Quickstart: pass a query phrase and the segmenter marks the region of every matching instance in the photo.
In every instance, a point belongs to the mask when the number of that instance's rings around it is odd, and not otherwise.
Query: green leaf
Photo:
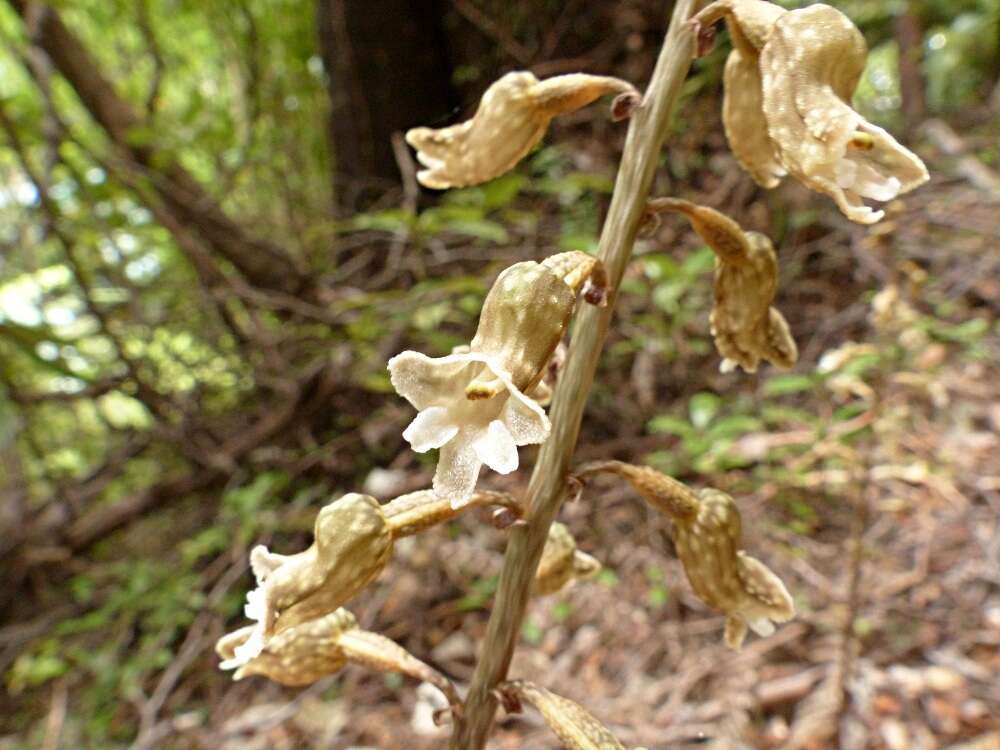
[[[647,429],[650,433],[657,434],[669,434],[684,438],[693,433],[691,426],[686,420],[670,415],[660,415],[651,419],[647,425]]]
[[[763,391],[764,395],[769,396],[782,395],[803,392],[813,390],[817,384],[815,379],[812,375],[792,374],[785,375],[776,375],[769,378],[763,383]]]
[[[688,408],[691,422],[695,428],[702,430],[706,428],[719,411],[721,407],[721,399],[718,395],[708,392],[700,392],[691,397],[689,401]]]

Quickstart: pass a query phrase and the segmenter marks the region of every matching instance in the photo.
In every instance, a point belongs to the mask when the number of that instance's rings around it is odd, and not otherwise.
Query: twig
[[[525,611],[531,584],[548,532],[561,504],[586,401],[609,326],[619,284],[630,259],[669,124],[670,117],[691,63],[694,38],[687,21],[697,9],[698,0],[680,0],[675,6],[670,26],[642,105],[632,117],[609,210],[602,232],[598,254],[608,271],[610,293],[607,307],[585,307],[578,319],[567,364],[557,386],[551,411],[552,433],[542,447],[527,492],[527,526],[512,531],[481,655],[468,693],[464,718],[457,724],[450,743],[451,750],[482,750],[490,731],[498,704],[492,690],[506,678]]]
[[[452,0],[456,11],[486,35],[498,42],[506,53],[521,65],[526,65],[530,62],[532,55],[530,50],[522,44],[505,28],[473,4],[467,0]]]

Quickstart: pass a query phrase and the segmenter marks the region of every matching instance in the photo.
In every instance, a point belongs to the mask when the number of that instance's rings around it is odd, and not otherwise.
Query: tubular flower
[[[693,591],[710,607],[727,615],[724,639],[730,648],[740,649],[748,628],[764,637],[774,632],[774,622],[787,622],[796,613],[791,597],[781,580],[761,562],[739,549],[742,531],[739,511],[732,497],[718,490],[707,487],[696,493],[681,483],[650,468],[635,466],[615,460],[583,465],[574,475],[581,479],[599,472],[614,473],[624,478],[655,507],[671,516],[677,553]]]
[[[517,680],[501,684],[497,691],[507,712],[521,712],[523,702],[528,702],[536,708],[552,731],[568,750],[626,750],[623,746],[602,723],[577,703],[528,681]]]
[[[604,272],[595,259],[583,253],[567,253],[548,259],[545,263],[521,262],[501,272],[484,302],[477,331],[467,351],[434,359],[410,350],[393,357],[388,364],[391,381],[396,390],[420,411],[402,435],[417,452],[441,448],[433,485],[436,492],[451,499],[456,506],[464,504],[473,492],[481,466],[485,464],[499,473],[509,473],[519,466],[517,446],[544,442],[551,426],[541,406],[527,395],[540,381],[553,354],[566,329],[575,304],[576,290],[586,282],[599,284]],[[598,285],[584,292],[587,299],[602,300]]]
[[[756,372],[760,359],[764,359],[781,368],[790,368],[797,360],[798,352],[787,323],[781,313],[771,305],[776,294],[778,269],[777,257],[772,244],[766,236],[755,232],[744,232],[738,224],[720,212],[679,199],[667,198],[650,201],[648,211],[674,211],[685,214],[700,237],[716,252],[714,305],[710,318],[711,331],[717,348],[724,359],[719,369],[726,373],[738,365],[748,372]]]
[[[465,122],[441,129],[413,128],[406,133],[406,141],[417,150],[417,158],[425,168],[417,174],[418,181],[427,187],[441,189],[474,185],[488,181],[512,169],[544,136],[550,122],[555,116],[577,110],[607,94],[618,94],[613,112],[625,117],[638,101],[639,95],[632,85],[620,79],[579,73],[557,76],[540,82],[531,72],[510,72],[491,85],[485,93],[473,118]]]
[[[269,639],[261,652],[245,663],[239,663],[236,654],[252,635],[252,626],[242,628],[221,638],[216,645],[216,652],[223,660],[223,669],[239,665],[234,675],[235,681],[254,675],[261,675],[287,686],[302,686],[339,671],[350,661],[378,671],[398,673],[433,684],[444,692],[452,705],[459,705],[459,699],[449,680],[391,640],[379,634],[360,629],[354,616],[348,610],[341,608],[322,617],[298,624]]]
[[[864,205],[864,198],[885,202],[926,182],[929,176],[923,162],[884,130],[868,122],[849,105],[865,66],[867,50],[863,36],[844,14],[822,2],[789,12],[763,0],[716,0],[694,17],[695,24],[708,25],[726,16],[735,47],[726,65],[723,113],[727,135],[734,155],[761,186],[775,187],[785,173],[790,173],[811,189],[831,196],[848,219],[867,224],[880,220],[885,213]]]
[[[600,561],[578,549],[575,540],[565,525],[557,522],[551,525],[547,539],[532,586],[532,594],[542,596],[558,592],[572,581],[591,577],[597,574],[602,567]]]
[[[307,550],[293,555],[276,555],[260,544],[251,551],[250,562],[259,587],[247,594],[246,615],[257,622],[240,642],[223,668],[232,668],[248,662],[260,653],[270,639],[289,629],[329,614],[356,595],[380,573],[389,559],[395,539],[410,535],[457,515],[448,500],[426,490],[402,496],[383,506],[370,496],[353,493],[344,496],[321,509],[314,524],[314,542]],[[473,494],[468,505],[495,504],[520,517],[520,508],[510,496],[502,493],[484,492]]]

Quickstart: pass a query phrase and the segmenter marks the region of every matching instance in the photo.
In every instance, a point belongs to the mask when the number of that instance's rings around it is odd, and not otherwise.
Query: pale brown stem
[[[700,502],[696,494],[684,484],[668,476],[649,467],[634,465],[618,461],[598,461],[581,465],[574,472],[574,477],[581,480],[598,473],[611,473],[626,479],[639,494],[658,510],[676,520],[684,520],[691,519],[699,512]]]
[[[542,447],[529,484],[527,524],[511,531],[501,576],[481,654],[467,697],[463,719],[457,723],[450,744],[451,750],[482,750],[491,729],[497,705],[494,690],[506,677],[528,601],[534,575],[552,523],[561,505],[580,427],[581,418],[613,312],[616,293],[633,248],[643,216],[671,116],[694,53],[693,27],[687,22],[700,3],[696,0],[677,0],[672,20],[642,106],[633,113],[608,214],[601,234],[599,256],[608,272],[609,294],[607,307],[585,306],[579,314],[567,362],[557,386],[550,415],[553,430]]]

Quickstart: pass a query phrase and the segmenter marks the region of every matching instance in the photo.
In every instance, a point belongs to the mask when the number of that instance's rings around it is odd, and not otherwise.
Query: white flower
[[[424,452],[438,447],[441,451],[433,486],[438,494],[450,496],[454,506],[465,504],[473,492],[481,466],[485,464],[499,473],[506,474],[519,468],[517,446],[544,442],[549,433],[550,423],[542,408],[515,386],[512,377],[494,357],[477,351],[432,358],[417,352],[407,351],[392,358],[388,364],[392,385],[420,412],[402,434],[416,452]],[[478,392],[466,393],[471,383],[489,383],[495,395],[481,399]]]

